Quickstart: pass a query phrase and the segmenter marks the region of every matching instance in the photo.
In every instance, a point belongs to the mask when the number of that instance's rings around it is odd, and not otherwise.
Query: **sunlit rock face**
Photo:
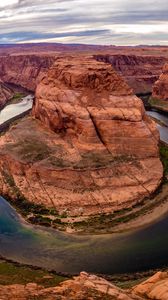
[[[28,118],[13,127],[0,141],[1,191],[5,194],[9,194],[15,197],[15,189],[11,188],[14,183],[19,192],[31,201],[44,204],[48,207],[55,207],[59,213],[66,211],[67,215],[76,216],[81,214],[86,215],[93,215],[101,213],[109,213],[119,209],[130,207],[155,191],[160,183],[163,171],[158,152],[158,144],[159,136],[155,124],[146,114],[141,100],[134,95],[132,91],[122,78],[115,72],[111,65],[96,61],[91,57],[69,56],[62,58],[58,58],[37,87],[35,103],[33,109],[33,118]],[[12,183],[4,178],[12,174]]]
[[[39,300],[43,299],[48,300],[77,300],[81,299],[100,300],[146,300],[144,299],[153,300],[168,300],[168,290],[167,286],[168,282],[168,274],[165,272],[159,272],[144,282],[131,289],[122,289],[102,278],[97,276],[88,274],[84,272],[81,272],[80,275],[68,280],[62,282],[59,286],[46,288],[40,286],[35,283],[31,283],[24,285],[19,284],[9,285],[0,285],[0,296],[2,300],[11,299],[26,300],[35,299]]]
[[[162,74],[161,74],[159,78],[155,83],[153,87],[152,97],[156,99],[163,100],[168,100],[168,63],[166,63],[163,68]]]

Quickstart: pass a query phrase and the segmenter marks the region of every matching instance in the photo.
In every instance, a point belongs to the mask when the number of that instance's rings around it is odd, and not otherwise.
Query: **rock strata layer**
[[[124,77],[129,86],[133,88],[135,94],[141,93],[140,94],[152,92],[153,85],[159,77],[162,71],[163,66],[167,60],[167,58],[163,56],[147,55],[132,55],[128,54],[122,55],[123,54],[116,55],[112,55],[108,54],[106,55],[95,55],[94,57],[99,61],[103,61],[111,64],[118,73],[119,74]]]
[[[55,59],[53,55],[42,55],[38,54],[36,55],[14,55],[0,56],[0,79],[4,81],[5,82],[14,84],[22,87],[26,89],[31,91],[35,91],[36,86],[45,75],[48,70],[49,67],[51,66]]]
[[[168,100],[168,63],[164,65],[162,73],[159,78],[155,83],[153,87],[152,97],[155,99],[162,100]]]
[[[3,107],[6,102],[11,98],[12,98],[13,94],[13,91],[9,88],[0,80],[0,108]]]
[[[82,271],[78,277],[75,277],[62,283],[58,287],[45,288],[34,283],[30,283],[24,286],[25,285],[14,284],[16,285],[4,286],[0,285],[0,299],[5,300],[17,299],[20,300],[28,300],[32,299],[43,300],[77,300],[81,299],[86,300],[143,300],[147,299],[152,300],[168,300],[168,276],[167,272],[162,273],[160,272],[156,274],[151,278],[132,289],[124,290],[120,288],[100,277],[94,275],[90,275]]]
[[[112,68],[109,64],[94,61],[92,57],[68,57],[58,59],[45,77],[37,87],[35,104],[33,110],[33,116],[25,119],[12,127],[10,131],[0,139],[0,190],[3,195],[9,194],[14,199],[21,194],[30,201],[43,204],[48,207],[54,207],[61,215],[64,211],[68,215],[93,215],[101,213],[110,213],[116,210],[130,207],[155,191],[160,183],[163,171],[159,158],[158,143],[159,136],[155,124],[146,114],[141,100],[132,94],[132,91],[125,82]]]

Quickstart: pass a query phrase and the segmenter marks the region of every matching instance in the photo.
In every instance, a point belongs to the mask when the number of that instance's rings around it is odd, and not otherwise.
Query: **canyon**
[[[133,88],[135,94],[152,93],[152,87],[159,77],[163,66],[167,60],[167,58],[163,56],[143,55],[120,54],[110,55],[111,54],[105,55],[97,55],[93,56],[99,61],[103,61],[112,65],[117,72],[119,74],[124,77],[129,86]]]
[[[3,82],[17,85],[22,87],[30,91],[35,91],[36,86],[44,76],[46,73],[48,69],[52,64],[54,61],[54,57],[49,55],[50,56],[42,55],[8,55],[4,56],[0,56],[0,77]]]
[[[15,94],[12,85],[21,87],[35,94],[32,113],[13,123],[8,131],[1,133],[0,146],[0,193],[13,203],[20,201],[54,212],[58,218],[69,218],[69,222],[82,217],[91,217],[97,215],[105,215],[132,208],[151,196],[160,185],[163,175],[163,169],[159,155],[159,135],[155,123],[146,113],[142,102],[135,94],[151,92],[154,82],[153,94],[158,91],[159,99],[166,99],[166,85],[167,67],[162,68],[167,60],[167,48],[125,48],[123,53],[122,47],[100,47],[94,48],[95,54],[91,46],[87,48],[79,46],[75,54],[71,47],[59,45],[55,46],[45,45],[39,54],[39,45],[31,47],[22,45],[17,47],[0,48],[0,101],[3,106]],[[168,272],[159,272],[146,281],[128,289],[120,288],[102,278],[82,272],[79,276],[67,281],[56,287],[46,288],[35,283],[30,283],[26,285],[0,285],[0,298],[24,300],[33,299],[62,299],[102,299],[143,300],[147,298],[153,300],[166,300],[168,296]]]
[[[161,182],[163,170],[159,157],[158,147],[159,135],[154,122],[146,115],[143,105],[140,99],[135,96],[132,90],[121,77],[114,70],[110,64],[96,61],[92,56],[77,55],[58,57],[55,62],[37,86],[32,116],[25,118],[11,128],[0,140],[0,164],[1,168],[0,179],[0,185],[1,195],[9,195],[12,199],[25,198],[29,201],[54,208],[60,215],[64,213],[69,216],[92,215],[103,213],[108,213],[135,205],[154,192]]]
[[[167,47],[152,47],[148,46],[140,47],[131,47],[83,45],[46,44],[42,44],[0,45],[0,62],[1,66],[0,73],[0,78],[5,82],[12,83],[23,87],[34,92],[37,85],[45,75],[49,67],[54,63],[55,59],[61,55],[66,57],[68,55],[75,54],[83,56],[88,55],[93,55],[94,59],[111,64],[118,74],[124,77],[129,86],[133,89],[135,94],[151,93],[153,84],[158,79],[162,72],[163,65],[168,61],[168,51]]]

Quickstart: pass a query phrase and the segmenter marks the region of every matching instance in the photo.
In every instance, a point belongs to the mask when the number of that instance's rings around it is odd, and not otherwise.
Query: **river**
[[[23,98],[19,103],[7,105],[0,111],[0,125],[1,125],[9,120],[17,117],[23,113],[28,111],[32,108],[33,102],[33,98],[35,98],[31,95],[27,95],[29,96],[23,97]]]
[[[166,217],[162,220],[152,225],[138,231],[128,233],[118,234],[90,235],[84,236],[74,235],[58,232],[54,230],[27,224],[20,218],[15,210],[2,198],[0,198],[0,255],[18,262],[51,269],[60,272],[77,273],[83,270],[90,272],[108,274],[135,272],[145,271],[151,269],[160,268],[164,266],[168,266],[168,218]]]
[[[160,134],[160,140],[166,143],[167,145],[168,143],[168,114],[166,117],[166,114],[162,114],[158,112],[154,111],[147,111],[147,114],[152,117],[153,117],[157,120],[162,122],[163,126],[162,126],[159,124],[157,124],[158,129]],[[165,127],[164,125],[165,123]]]
[[[151,269],[161,268],[168,265],[168,217],[166,216],[162,219],[151,225],[139,230],[127,233],[95,235],[79,235],[63,233],[50,229],[38,226],[28,224],[23,220],[6,200],[0,197],[0,255],[8,259],[11,259],[17,262],[49,269],[59,272],[65,272],[75,274],[84,271],[102,274],[130,273],[134,272],[147,271]],[[163,121],[168,123],[168,118]]]

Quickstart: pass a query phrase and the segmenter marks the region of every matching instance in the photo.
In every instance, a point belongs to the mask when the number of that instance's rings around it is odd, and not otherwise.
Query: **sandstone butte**
[[[130,87],[132,87],[135,94],[139,94],[148,93],[152,92],[152,88],[154,84],[158,79],[161,74],[162,68],[168,58],[162,55],[155,55],[143,55],[139,53],[138,55],[132,54],[126,53],[128,54],[108,54],[106,55],[102,54],[94,55],[95,59],[99,61],[103,61],[112,65],[119,75],[123,76],[126,81]]]
[[[11,197],[15,199],[23,196],[31,202],[43,204],[47,207],[54,207],[60,214],[66,211],[67,215],[92,215],[102,213],[110,213],[116,210],[131,207],[155,191],[161,181],[163,170],[159,157],[158,144],[159,136],[155,124],[146,114],[141,100],[134,95],[129,87],[125,82],[114,70],[111,65],[96,61],[91,57],[70,56],[57,59],[46,75],[37,86],[35,102],[32,115],[15,124],[0,140],[0,193]]]
[[[6,85],[0,80],[0,107],[2,107],[11,97],[12,99],[13,93],[13,91]]]
[[[162,74],[161,74],[159,78],[155,83],[153,87],[152,97],[156,99],[163,100],[168,100],[168,63],[166,63],[163,68]]]
[[[22,300],[28,300],[32,299],[43,300],[107,300],[143,300],[147,299],[152,300],[168,300],[168,272],[159,272],[144,282],[130,289],[122,289],[109,282],[102,278],[94,275],[90,275],[82,271],[78,277],[75,277],[62,283],[58,287],[44,288],[34,283],[30,283],[24,286],[19,284],[7,286],[0,285],[0,300],[9,300],[13,299]]]

